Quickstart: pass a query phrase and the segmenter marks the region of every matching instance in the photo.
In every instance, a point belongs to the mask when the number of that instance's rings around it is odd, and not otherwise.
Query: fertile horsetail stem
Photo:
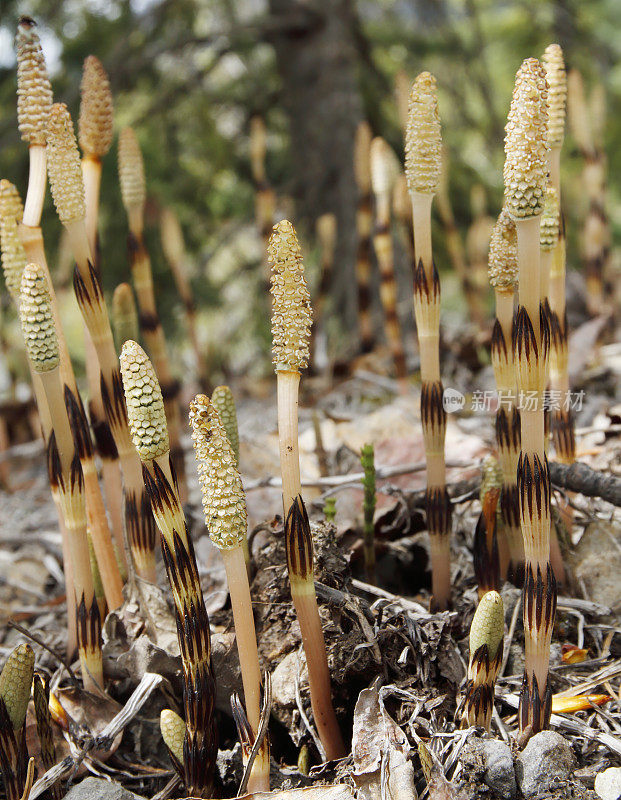
[[[568,333],[566,309],[566,260],[565,235],[562,211],[560,172],[561,151],[564,139],[568,85],[562,49],[558,44],[551,44],[546,49],[542,60],[549,88],[549,122],[548,139],[550,146],[549,158],[550,180],[558,195],[560,220],[559,233],[551,261],[549,301],[551,338],[550,345],[550,382],[552,391],[559,393],[561,398],[569,393],[568,358]],[[562,463],[572,463],[575,459],[575,441],[573,415],[561,402],[559,408],[553,407],[550,412],[550,427],[557,457]],[[571,510],[568,506],[565,510],[565,518],[571,525]],[[587,114],[578,124],[588,124]],[[583,147],[583,142],[579,139],[579,144]],[[587,273],[587,286],[590,279]]]
[[[523,739],[548,726],[551,707],[551,687],[548,675],[549,652],[556,605],[556,584],[550,564],[550,480],[545,450],[544,405],[550,332],[548,316],[541,302],[540,255],[540,218],[543,208],[547,180],[548,122],[547,85],[543,66],[533,58],[524,61],[517,74],[506,130],[504,176],[506,205],[516,223],[519,282],[519,303],[514,329],[514,341],[518,386],[523,395],[534,398],[534,403],[521,409],[521,451],[517,476],[522,533],[525,547],[524,616],[526,663],[520,699],[519,721]]]
[[[394,270],[394,252],[390,226],[392,194],[394,183],[398,173],[398,164],[394,153],[384,139],[377,137],[372,141],[370,150],[372,187],[375,200],[376,221],[373,241],[380,273],[380,295],[385,317],[385,330],[387,340],[393,360],[396,375],[403,386],[407,375],[407,371],[400,324],[397,311],[397,287]]]
[[[4,783],[7,800],[20,800],[26,788],[28,755],[25,731],[25,720],[30,696],[34,665],[34,653],[28,644],[20,644],[10,653],[0,674],[0,771]]]
[[[367,581],[372,584],[376,582],[375,566],[376,562],[374,518],[376,503],[376,485],[374,455],[374,448],[372,444],[365,444],[361,449],[361,464],[364,472],[363,483],[364,496],[363,501],[363,543],[365,570]]]
[[[489,456],[483,461],[481,487],[480,491],[481,511],[475,530],[473,550],[474,571],[480,600],[486,592],[493,590],[499,591],[501,583],[501,574],[505,574],[501,567],[501,543],[497,522],[497,510],[502,484],[502,473],[496,460],[493,456]]]
[[[293,601],[300,625],[309,674],[311,702],[320,738],[328,758],[340,758],[345,751],[331,700],[331,685],[323,634],[317,606],[313,574],[312,537],[301,495],[298,437],[298,398],[300,371],[308,365],[312,312],[300,247],[291,222],[283,221],[274,226],[269,242],[268,253],[271,269],[273,363],[277,375],[279,436],[287,562]]]
[[[520,413],[516,402],[517,384],[513,348],[513,310],[518,278],[517,253],[517,237],[515,223],[505,207],[501,212],[491,234],[488,264],[488,276],[495,295],[496,317],[491,338],[491,355],[498,395],[498,405],[495,422],[496,442],[498,457],[503,476],[500,504],[502,521],[509,549],[508,579],[518,586],[522,585],[524,566],[524,545],[521,530],[516,477],[521,446]]]
[[[211,402],[216,410],[221,421],[234,454],[237,466],[239,467],[239,436],[237,416],[235,401],[231,389],[225,385],[214,387],[211,397]]]
[[[116,288],[113,295],[112,306],[112,322],[117,348],[120,351],[124,342],[131,339],[137,341],[139,329],[138,315],[132,287],[127,283],[121,283]]]
[[[285,220],[274,226],[269,242],[268,257],[271,267],[272,319],[272,360],[277,376],[280,456],[283,492],[283,510],[286,515],[292,503],[301,491],[298,443],[298,399],[300,370],[307,367],[309,359],[309,345],[312,317],[309,292],[305,277],[301,251],[294,228],[289,221]]]
[[[28,190],[24,214],[24,225],[34,228],[39,226],[46,186],[46,135],[48,118],[53,100],[52,91],[39,38],[34,20],[26,15],[19,19],[16,38],[17,60],[17,93],[18,123],[22,140],[28,143],[30,167]]]
[[[372,351],[374,346],[374,334],[371,313],[371,239],[373,224],[371,185],[370,150],[372,138],[370,126],[364,121],[357,126],[354,148],[354,169],[358,191],[358,201],[356,215],[356,228],[358,241],[356,259],[356,274],[358,301],[358,320],[361,349],[364,354]]]
[[[22,220],[23,208],[17,189],[8,181],[4,179],[0,181],[0,247],[5,283],[19,314],[19,309],[22,274],[27,262],[26,254],[18,232],[18,222]],[[58,492],[53,489],[52,494],[56,509],[62,537],[63,563],[68,609],[72,609],[75,605],[73,601],[73,579],[71,559],[68,549],[68,538]],[[53,429],[47,401],[40,378],[28,361],[33,391],[35,398],[44,441],[46,445]],[[75,624],[75,614],[68,611],[67,652],[74,654],[77,642]]]
[[[171,439],[171,449],[182,502],[186,495],[184,454],[181,444],[181,418],[178,400],[179,384],[173,377],[166,341],[156,305],[151,262],[144,243],[144,211],[146,200],[146,184],[143,158],[135,132],[130,128],[126,128],[120,133],[118,155],[119,177],[123,202],[127,213],[129,225],[128,246],[132,276],[138,304],[140,326],[144,343],[151,355],[164,396],[168,426]]]
[[[60,355],[47,280],[43,269],[37,264],[26,265],[22,278],[20,313],[24,341],[33,370],[40,375],[49,408],[53,429],[47,444],[47,452],[50,480],[58,489],[69,539],[69,548],[72,559],[76,604],[78,642],[84,685],[103,687],[101,641],[101,620],[94,591],[87,537],[86,499],[82,467],[73,437],[65,402],[65,395],[59,373]]]
[[[207,382],[208,374],[207,361],[204,354],[205,345],[201,345],[197,331],[196,316],[196,307],[193,293],[187,273],[187,257],[182,229],[176,214],[169,208],[164,208],[161,213],[160,228],[162,248],[171,269],[176,286],[184,308],[187,329],[196,362],[197,378],[200,386],[204,386]]]
[[[191,404],[189,416],[201,490],[205,522],[211,541],[219,548],[224,562],[233,610],[235,629],[243,683],[247,717],[255,737],[258,733],[261,709],[261,677],[250,591],[243,546],[247,535],[247,521],[246,502],[237,465],[237,460],[217,410],[205,395],[197,395]],[[254,764],[251,777],[252,791],[269,791],[269,747],[264,747]]]
[[[123,386],[127,403],[127,414],[133,442],[142,462],[142,473],[154,516],[161,534],[161,543],[164,561],[175,604],[178,636],[183,668],[186,734],[184,744],[184,779],[188,793],[195,796],[212,796],[218,737],[214,716],[215,700],[215,681],[211,661],[210,624],[204,601],[192,542],[182,508],[170,455],[170,447],[162,392],[153,367],[146,354],[135,341],[124,342],[120,358]]]
[[[439,347],[440,311],[440,286],[439,277],[433,261],[431,239],[431,206],[438,187],[441,173],[442,140],[435,79],[429,72],[423,72],[414,81],[411,92],[408,124],[406,134],[406,175],[412,200],[415,247],[414,306],[421,362],[421,413],[427,465],[427,491],[426,496],[427,522],[431,544],[433,605],[446,610],[450,599],[450,551],[451,505],[446,487],[444,447],[446,428],[446,413],[443,406],[443,387],[440,374]]]
[[[495,682],[502,662],[504,629],[504,608],[501,596],[494,590],[483,595],[480,601],[471,624],[469,644],[470,654],[463,712],[463,726],[480,726],[489,732],[494,705],[494,696]]]
[[[59,218],[66,228],[76,262],[74,277],[74,289],[80,310],[96,350],[100,372],[98,386],[92,386],[92,392],[100,391],[106,420],[112,438],[105,441],[99,440],[99,450],[104,445],[111,458],[117,451],[122,465],[125,490],[125,527],[137,571],[142,577],[153,581],[155,577],[155,530],[142,480],[139,461],[131,440],[119,370],[119,365],[100,279],[93,263],[85,225],[84,189],[78,149],[70,116],[64,104],[55,104],[51,111],[48,132],[49,176],[52,194]]]

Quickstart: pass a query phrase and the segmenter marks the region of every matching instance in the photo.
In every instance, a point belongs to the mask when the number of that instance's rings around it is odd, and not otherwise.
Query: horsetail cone
[[[17,58],[17,102],[18,124],[22,140],[27,142],[32,146],[45,146],[47,124],[53,100],[53,95],[35,21],[26,15],[19,19],[16,38]]]
[[[212,393],[211,402],[219,416],[236,459],[236,464],[239,465],[239,436],[237,416],[235,402],[231,389],[227,385],[216,386]]]
[[[0,183],[0,245],[2,265],[6,286],[14,301],[18,303],[21,286],[21,277],[26,264],[27,256],[18,231],[18,224],[21,220],[23,215],[23,206],[17,190],[8,180],[2,179]]]
[[[558,240],[560,223],[560,209],[557,191],[549,185],[546,190],[540,224],[540,246],[542,251],[547,252],[551,252],[554,248]]]
[[[405,145],[405,169],[408,186],[410,193],[436,194],[441,175],[442,155],[441,125],[438,107],[436,78],[428,72],[422,72],[416,78],[411,89]]]
[[[490,661],[495,659],[503,642],[504,632],[504,608],[502,598],[498,592],[493,591],[485,594],[481,600],[478,606],[471,624],[469,642],[471,662],[481,647],[486,646]]]
[[[28,705],[30,698],[35,658],[34,652],[28,644],[20,644],[10,653],[0,674],[0,697],[3,701],[12,724],[14,731],[19,731],[24,724]]]
[[[58,340],[54,320],[48,282],[43,268],[37,264],[30,264],[25,267],[22,277],[21,286],[20,317],[23,335],[29,359],[35,371],[40,373],[52,371],[58,367],[60,362],[60,356]]]
[[[515,223],[507,209],[503,208],[495,224],[491,234],[488,267],[488,275],[491,286],[495,289],[513,292],[518,286],[517,237]]]
[[[309,348],[312,313],[309,292],[305,277],[301,250],[293,225],[285,219],[274,226],[268,243],[268,258],[271,265],[271,289],[273,309],[272,318],[272,359],[276,371],[298,372],[307,367],[310,353]]]
[[[177,761],[182,772],[184,760],[183,748],[186,731],[186,726],[184,720],[175,712],[169,709],[163,709],[160,715],[160,729],[163,741],[174,759]]]
[[[228,549],[240,546],[246,535],[247,525],[247,515],[245,498],[237,465],[236,458],[217,410],[206,395],[197,395],[191,403],[189,416],[197,464],[198,476],[202,494],[202,501],[206,524],[212,542],[221,549]]]
[[[547,154],[548,150],[548,92],[544,68],[536,58],[529,58],[523,62],[517,74],[506,128],[505,145],[506,157],[504,167],[505,201],[509,212],[516,220],[541,215],[548,178]]]
[[[60,221],[67,224],[85,217],[85,205],[84,188],[80,157],[72,121],[66,105],[62,103],[54,103],[49,114],[47,151],[48,155],[48,172],[51,192]]]
[[[112,322],[115,335],[118,346],[122,346],[125,341],[132,340],[137,340],[139,333],[139,323],[137,311],[132,288],[128,283],[121,283],[116,288],[113,295],[112,306]]]
[[[130,209],[143,208],[146,201],[146,183],[143,158],[138,141],[132,128],[124,128],[120,134],[118,146],[118,164],[120,185],[123,203],[128,213]]]
[[[484,594],[475,613],[470,629],[470,655],[464,701],[462,726],[477,725],[489,730],[494,704],[494,686],[501,665],[503,650],[504,620],[504,610],[502,598],[496,591],[489,591]]]
[[[551,148],[560,148],[563,144],[565,128],[567,92],[567,79],[562,48],[557,44],[550,44],[544,51],[542,61],[548,86],[549,119],[548,124],[548,143]]]
[[[81,98],[78,132],[80,148],[85,156],[100,158],[106,155],[111,145],[113,136],[113,106],[111,90],[107,74],[98,58],[91,55],[84,60],[83,72],[80,90]]]
[[[151,461],[167,453],[170,448],[162,392],[151,362],[142,348],[133,340],[124,342],[120,356],[120,364],[127,407],[128,421],[133,442],[142,461]]]

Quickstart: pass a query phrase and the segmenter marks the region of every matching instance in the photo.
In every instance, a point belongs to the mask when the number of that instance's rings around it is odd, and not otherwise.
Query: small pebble
[[[598,774],[595,779],[595,791],[601,800],[619,800],[621,797],[621,767],[611,767]]]

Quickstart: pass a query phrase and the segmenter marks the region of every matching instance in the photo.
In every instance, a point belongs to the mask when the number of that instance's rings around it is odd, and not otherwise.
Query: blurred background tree
[[[616,0],[322,0],[18,0],[0,0],[0,173],[26,191],[28,154],[17,133],[13,39],[20,13],[36,18],[57,100],[65,101],[77,121],[82,62],[91,52],[100,58],[108,72],[115,97],[115,127],[134,126],[143,149],[150,197],[148,239],[154,266],[158,303],[168,337],[180,343],[179,301],[161,251],[157,220],[161,205],[174,207],[180,219],[194,270],[193,283],[203,336],[220,359],[237,371],[259,369],[266,359],[267,302],[263,298],[262,244],[254,226],[254,190],[249,162],[248,123],[255,113],[264,116],[268,132],[267,172],[278,199],[277,216],[291,216],[304,236],[309,268],[318,261],[312,235],[315,219],[327,210],[336,214],[339,226],[335,294],[342,333],[355,326],[354,258],[356,193],[352,164],[353,136],[362,117],[402,155],[402,138],[394,86],[400,72],[412,79],[425,68],[438,77],[443,132],[450,166],[450,198],[463,239],[472,220],[471,189],[475,184],[484,187],[488,214],[497,215],[502,199],[503,130],[516,70],[525,56],[539,56],[553,40],[563,45],[568,66],[582,71],[587,88],[603,81],[608,102],[606,144],[612,176],[620,172],[621,150],[613,145],[621,139],[621,4]],[[125,219],[119,194],[115,145],[104,162],[100,233],[106,291],[128,278]],[[578,177],[583,162],[570,136],[563,152],[571,268],[579,264],[575,222],[583,214]],[[50,262],[63,273],[59,226],[48,195],[43,223]],[[619,185],[611,185],[609,203],[614,232],[621,226]],[[409,308],[409,271],[401,253],[400,272],[404,308]],[[439,226],[435,250],[440,270],[450,269]],[[448,291],[458,315],[463,304]]]

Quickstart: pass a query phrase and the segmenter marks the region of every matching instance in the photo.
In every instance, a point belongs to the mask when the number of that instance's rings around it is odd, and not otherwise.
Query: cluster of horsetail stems
[[[559,219],[558,234],[552,254],[550,269],[549,300],[550,312],[550,384],[552,391],[560,392],[562,398],[569,392],[568,363],[568,332],[566,308],[566,248],[560,177],[560,161],[565,129],[567,90],[567,80],[562,50],[558,44],[551,44],[546,49],[542,60],[549,88],[549,117],[548,140],[550,147],[548,159],[551,185],[556,192],[559,206]],[[550,411],[550,429],[557,459],[562,463],[571,464],[575,459],[575,441],[573,416],[570,409],[561,402],[560,407],[552,407]]]
[[[365,570],[367,581],[372,584],[376,582],[376,562],[374,517],[376,505],[376,478],[374,458],[374,448],[372,444],[365,444],[361,449],[360,455],[363,472],[363,489],[364,493],[363,502],[363,547]]]
[[[435,78],[427,71],[417,77],[412,86],[405,148],[406,156],[406,175],[412,200],[415,247],[414,284],[414,308],[419,346],[422,384],[420,405],[427,466],[426,510],[431,549],[433,603],[441,610],[447,609],[450,599],[450,536],[452,515],[450,499],[446,487],[444,444],[446,431],[446,413],[443,406],[443,386],[440,374],[439,341],[440,321],[440,281],[432,256],[431,225],[431,207],[440,179],[442,152],[441,131]]]
[[[232,608],[245,698],[247,718],[254,737],[258,734],[261,712],[261,675],[247,569],[243,543],[247,540],[247,515],[245,498],[238,469],[238,462],[223,424],[216,408],[205,395],[197,395],[191,404],[189,416],[196,459],[206,527],[211,540],[220,551],[224,562]],[[266,741],[253,765],[250,781],[250,791],[269,791],[269,747]]]
[[[390,225],[391,220],[392,191],[398,167],[395,155],[383,138],[377,137],[372,140],[370,151],[370,160],[372,188],[375,200],[375,226],[373,234],[373,243],[379,268],[381,304],[383,308],[386,339],[392,356],[396,377],[404,389],[407,376],[407,370],[400,323],[397,310],[397,287],[394,269],[394,251]]]
[[[481,512],[477,522],[474,536],[473,551],[474,574],[476,579],[479,599],[488,591],[499,591],[501,586],[501,578],[504,574],[507,559],[504,550],[504,542],[497,525],[497,509],[502,486],[502,473],[496,459],[492,456],[487,456],[483,463],[480,494]],[[503,553],[501,558],[501,549]]]
[[[188,794],[195,796],[212,796],[218,737],[214,713],[216,688],[211,659],[211,645],[209,620],[203,597],[193,545],[182,508],[172,461],[162,392],[153,367],[146,354],[135,341],[130,340],[124,343],[121,354],[121,369],[132,439],[142,463],[142,472],[152,511],[161,534],[161,544],[164,562],[175,605],[178,637],[183,667],[185,722],[186,729],[183,749],[184,780]]]
[[[498,591],[488,591],[481,598],[471,624],[469,642],[470,652],[462,720],[462,726],[480,726],[489,732],[494,706],[494,695],[495,683],[503,658],[504,620],[504,608],[502,599]]]
[[[129,429],[117,354],[115,348],[106,304],[99,275],[93,264],[85,223],[84,189],[78,149],[69,112],[64,104],[55,104],[50,113],[48,128],[48,148],[50,187],[58,215],[67,232],[76,264],[73,283],[78,305],[96,351],[100,371],[99,386],[105,415],[113,440],[107,448],[112,451],[112,443],[116,447],[123,471],[125,500],[125,529],[136,569],[140,577],[155,581],[155,528],[142,480],[139,460],[133,446]]]
[[[176,287],[184,308],[186,326],[189,338],[194,354],[196,365],[196,372],[199,384],[205,391],[208,383],[208,372],[207,361],[204,354],[204,345],[200,344],[196,322],[196,306],[187,271],[187,257],[182,229],[177,216],[171,208],[164,208],[161,213],[160,220],[160,231],[162,248],[173,275]]]
[[[26,787],[28,758],[26,739],[25,723],[33,676],[35,658],[33,649],[27,644],[20,644],[10,653],[0,674],[0,771],[3,779],[7,800],[20,800]]]
[[[298,436],[298,403],[300,371],[308,366],[312,312],[300,246],[294,229],[289,221],[285,220],[274,226],[268,245],[268,258],[271,265],[272,319],[272,358],[277,377],[279,443],[285,525],[285,543],[292,598],[300,626],[309,676],[311,704],[320,739],[328,759],[340,758],[346,753],[331,699],[331,683],[324,638],[318,610],[314,583],[313,542],[308,518],[301,494]]]
[[[354,171],[358,192],[358,200],[356,212],[357,249],[356,256],[356,274],[358,309],[358,320],[361,352],[366,353],[373,351],[375,341],[371,311],[371,241],[373,222],[370,151],[372,136],[369,124],[363,120],[357,127],[354,145]]]
[[[81,98],[78,126],[78,138],[82,154],[81,162],[85,197],[85,222],[87,236],[94,267],[101,281],[98,224],[102,160],[110,148],[113,136],[113,102],[108,78],[102,65],[96,57],[90,56],[85,59],[80,90]],[[115,540],[125,568],[123,538],[123,490],[121,468],[118,452],[105,413],[101,395],[100,378],[95,348],[88,329],[84,328],[86,372],[90,391],[89,412],[94,439],[102,462],[102,474]]]
[[[516,402],[517,382],[513,349],[513,315],[518,276],[517,257],[517,237],[515,223],[506,208],[503,208],[493,229],[490,241],[488,268],[489,281],[494,290],[496,314],[491,337],[491,356],[499,399],[495,422],[496,447],[503,478],[500,502],[502,520],[509,551],[508,579],[518,586],[522,586],[524,567],[524,545],[521,531],[517,479],[517,469],[521,447],[520,412]]]
[[[128,246],[131,272],[139,310],[139,322],[143,340],[151,356],[163,393],[171,445],[171,453],[177,477],[181,499],[185,501],[187,493],[183,450],[181,444],[181,417],[178,399],[179,383],[173,377],[166,341],[156,305],[150,257],[144,243],[144,215],[146,200],[146,184],[143,157],[134,131],[130,128],[124,128],[119,136],[118,155],[119,178],[123,202],[127,213],[129,227]]]
[[[595,88],[591,103],[587,102],[582,76],[577,70],[571,69],[567,79],[569,121],[573,135],[584,161],[582,180],[588,206],[582,232],[582,257],[584,262],[586,285],[586,301],[589,312],[593,315],[601,314],[605,307],[605,275],[610,253],[610,225],[606,209],[606,156],[601,143],[603,122],[605,115],[605,99]]]
[[[103,688],[103,674],[101,644],[101,618],[95,596],[88,544],[85,484],[79,453],[80,444],[74,442],[61,378],[59,368],[60,356],[47,279],[40,265],[28,264],[23,272],[21,290],[20,315],[25,345],[32,368],[40,375],[47,401],[52,423],[52,431],[47,444],[48,470],[52,486],[58,490],[69,540],[69,549],[72,561],[77,620],[77,637],[84,684],[88,687],[98,686]]]
[[[518,387],[523,396],[533,400],[521,408],[521,448],[517,476],[521,523],[525,552],[525,572],[523,598],[526,664],[520,697],[519,720],[522,740],[548,726],[551,712],[551,687],[548,674],[550,643],[556,607],[556,582],[550,563],[550,479],[545,449],[544,398],[550,337],[549,318],[541,297],[540,260],[540,220],[546,191],[548,167],[547,157],[548,95],[545,71],[537,59],[531,58],[523,62],[517,74],[506,130],[504,178],[506,207],[516,223],[519,288],[519,303],[514,324],[513,338]]]

